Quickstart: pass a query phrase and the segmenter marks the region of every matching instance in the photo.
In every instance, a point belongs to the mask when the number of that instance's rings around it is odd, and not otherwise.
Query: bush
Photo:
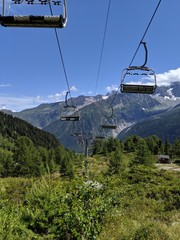
[[[132,239],[133,240],[170,240],[169,236],[166,234],[165,230],[161,229],[158,225],[159,224],[153,223],[149,224],[148,224],[137,229]]]
[[[63,184],[58,180],[44,179],[40,181],[36,180],[31,191],[26,198],[27,205],[24,208],[22,220],[26,223],[27,229],[32,231],[33,233],[46,239],[72,239],[76,240],[87,239],[96,239],[102,228],[102,220],[108,209],[107,199],[104,195],[104,189],[101,184],[94,182],[79,182],[75,181],[70,184]]]

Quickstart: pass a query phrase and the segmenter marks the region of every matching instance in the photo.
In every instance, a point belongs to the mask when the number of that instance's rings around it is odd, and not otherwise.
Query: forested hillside
[[[31,139],[35,145],[36,146],[41,146],[47,148],[57,147],[59,144],[59,143],[55,136],[51,134],[41,130],[36,127],[33,126],[27,122],[11,115],[0,112],[0,134],[8,139],[13,141],[13,140],[18,138],[20,136],[25,136]]]
[[[64,160],[66,162],[65,166],[68,172],[73,175],[71,160],[75,154],[65,149],[52,134],[46,132],[34,127],[25,121],[4,113],[0,112],[0,177],[23,177],[21,176],[30,177],[38,177],[48,173],[48,172],[52,174],[56,171],[60,171],[59,166],[60,162]],[[61,172],[64,171],[62,166]]]

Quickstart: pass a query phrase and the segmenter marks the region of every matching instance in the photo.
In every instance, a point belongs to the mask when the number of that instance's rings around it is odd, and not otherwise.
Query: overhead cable
[[[104,49],[105,40],[106,36],[107,28],[109,16],[111,3],[111,0],[109,0],[107,12],[105,26],[104,31],[102,44],[100,56],[98,68],[96,83],[95,90],[95,95],[96,95],[98,83],[99,79],[100,71],[102,60],[103,53]]]
[[[56,39],[59,52],[61,60],[64,73],[67,86],[69,94],[71,99],[71,104],[72,102],[72,100],[70,87],[69,83],[66,69],[64,61],[62,52],[60,42],[58,35],[57,30],[58,29],[54,28],[55,34]],[[53,13],[52,8],[50,3],[49,2],[49,6],[52,17],[53,15]]]
[[[140,47],[141,43],[143,43],[145,37],[147,33],[152,22],[159,7],[162,0],[160,0],[158,3],[156,8],[151,18],[145,31],[142,37],[136,50],[130,63],[129,66],[131,66],[131,65],[134,60],[134,58],[135,58]]]

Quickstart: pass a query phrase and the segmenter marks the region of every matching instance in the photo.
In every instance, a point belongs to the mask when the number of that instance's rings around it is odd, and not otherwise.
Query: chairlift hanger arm
[[[68,102],[68,94],[70,94],[70,91],[68,91],[66,92],[65,101],[65,107],[68,108],[69,107],[70,108],[74,108],[75,110],[76,106],[74,105],[69,105]]]
[[[70,107],[68,103],[68,94],[71,92],[67,91],[66,93],[65,100],[65,105],[66,103],[65,107]]]
[[[101,123],[101,128],[104,129],[116,129],[117,127],[117,123],[116,119],[113,119],[113,107],[111,106],[108,108],[111,109],[111,115],[109,116],[106,115],[106,117],[102,118]]]
[[[109,106],[109,109],[111,109],[111,113],[108,117],[108,115],[105,115],[106,118],[112,118],[113,116],[113,107],[111,106]]]
[[[144,44],[143,45],[145,52],[145,57],[143,65],[139,66],[131,66],[130,64],[129,69],[142,69],[143,70],[147,68],[146,66],[148,58],[148,50],[146,44],[146,42],[142,42],[142,40],[140,44]]]

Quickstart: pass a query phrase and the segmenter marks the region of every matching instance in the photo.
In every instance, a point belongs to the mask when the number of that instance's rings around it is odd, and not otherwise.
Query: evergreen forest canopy
[[[60,144],[59,143],[56,137],[53,135],[47,132],[41,130],[36,127],[33,126],[27,122],[11,115],[10,114],[6,114],[0,111],[0,132],[3,137],[6,137],[9,141],[13,141],[19,137],[20,136],[25,136],[31,139],[35,145],[36,146],[41,146],[47,148],[51,148],[56,147]]]
[[[178,170],[180,155],[180,138],[171,144],[167,141],[163,142],[160,138],[154,135],[144,138],[135,135],[128,137],[123,141],[112,138],[101,140],[94,140],[90,146],[92,154],[88,159],[83,155],[68,151],[61,145],[52,143],[47,145],[36,138],[36,130],[38,135],[42,134],[41,141],[45,138],[40,129],[35,129],[32,139],[31,131],[27,128],[28,135],[24,133],[20,136],[18,128],[12,128],[14,132],[8,133],[5,120],[4,123],[4,131],[1,123],[2,131],[0,137],[0,229],[1,239],[14,240],[25,239],[29,240],[34,239],[58,239],[87,240],[92,239],[107,240],[111,239],[120,240],[180,240],[180,172],[159,169],[156,165],[156,156],[160,154],[169,154],[174,164]],[[10,116],[10,125],[14,125],[13,120],[17,121]],[[25,123],[22,121],[22,128]]]

